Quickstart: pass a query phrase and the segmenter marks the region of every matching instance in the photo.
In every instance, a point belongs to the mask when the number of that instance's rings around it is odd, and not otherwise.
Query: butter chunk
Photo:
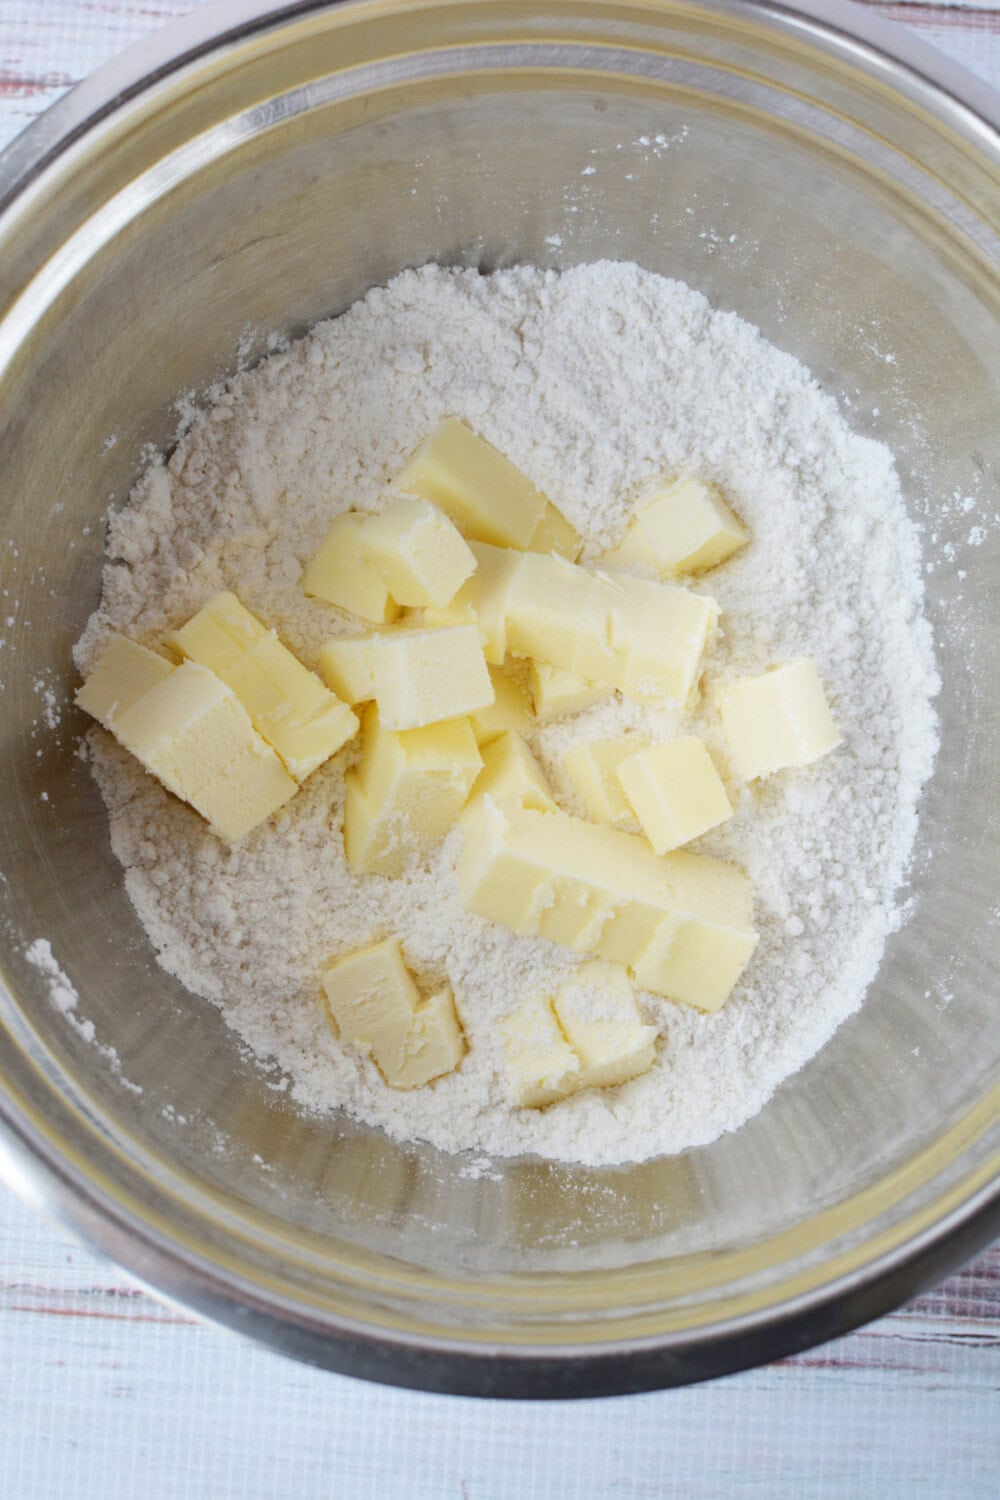
[[[757,935],[752,928],[752,902],[750,885],[745,875],[728,862],[680,850],[662,857],[668,868],[670,914],[641,953],[629,964],[637,982],[643,987],[672,1000],[709,1012],[717,1011],[731,993],[757,945]]]
[[[438,509],[426,501],[401,497],[395,500],[381,513],[364,519],[359,535],[365,558],[381,576],[396,603],[407,607],[446,606],[476,567],[476,560],[454,524]]]
[[[583,545],[582,538],[554,505],[549,501],[545,509],[526,550],[543,553],[554,552],[574,562],[578,558]]]
[[[472,789],[470,805],[487,795],[500,804],[508,802],[542,811],[554,811],[557,807],[541,767],[525,742],[514,731],[507,731],[482,749],[482,770]]]
[[[531,713],[526,697],[519,683],[499,668],[491,666],[488,673],[494,690],[494,702],[471,712],[469,717],[477,742],[481,748],[491,743],[507,731],[524,732],[530,727]]]
[[[725,861],[683,850],[658,857],[644,839],[558,812],[541,812],[484,797],[482,815],[471,821],[458,868],[458,897],[462,907],[525,936],[542,936],[631,969],[642,986],[666,997],[707,1009],[718,1008],[735,983],[754,948],[750,885],[744,873]]]
[[[362,541],[362,528],[368,517],[349,512],[335,518],[321,547],[306,568],[303,577],[303,588],[306,595],[319,598],[376,624],[390,623],[399,617],[400,610],[379,573],[368,561]]]
[[[187,661],[163,677],[112,721],[113,732],[122,744],[173,793],[189,803],[208,820],[213,832],[226,842],[236,842],[291,798],[298,787],[273,751],[256,732],[239,700],[209,669]]]
[[[323,975],[322,984],[340,1036],[372,1052],[380,1067],[390,1066],[393,1071],[402,1063],[404,1040],[420,998],[417,987],[404,961],[398,940],[390,938],[350,953],[336,960]]]
[[[184,657],[210,669],[237,695],[258,732],[275,749],[292,775],[301,783],[357,733],[358,722],[355,714],[310,671],[229,591],[214,596],[188,623],[168,637],[168,645]]]
[[[402,1061],[393,1072],[386,1072],[387,1081],[394,1087],[404,1089],[420,1087],[456,1069],[465,1052],[465,1038],[457,1017],[452,992],[446,988],[434,994],[416,1008],[404,1042]]]
[[[445,838],[455,824],[483,763],[470,726],[465,718],[439,722],[426,727],[397,732],[385,728],[374,705],[365,712],[362,729],[362,753],[357,768],[346,777],[344,837],[346,856],[359,872],[397,878],[414,858],[421,858]]]
[[[694,694],[700,672],[702,655],[717,624],[718,608],[712,599],[648,579],[615,577],[603,572],[593,572],[555,556],[525,553],[511,583],[507,604],[507,647],[513,654],[530,657],[641,699],[667,697],[686,704]]]
[[[113,637],[106,646],[94,669],[76,693],[76,704],[112,732],[116,719],[175,669],[173,664],[140,644],[124,637]]]
[[[477,627],[470,624],[432,629],[413,629],[373,637],[368,651],[375,697],[384,727],[401,730],[424,726],[439,720],[465,715],[493,703],[494,694]]]
[[[508,548],[498,547],[472,540],[468,544],[476,562],[476,570],[445,608],[425,608],[423,619],[425,625],[474,624],[479,628],[486,662],[501,667],[507,654],[507,616],[510,591],[523,554]]]
[[[618,765],[648,744],[646,737],[638,733],[629,733],[617,739],[592,741],[573,745],[565,754],[562,761],[563,772],[585,807],[587,814],[593,821],[618,826],[631,820],[632,812],[617,774]]]
[[[610,690],[606,685],[590,683],[575,673],[541,662],[532,662],[529,677],[535,717],[542,723],[577,713],[607,697]]]
[[[429,436],[394,478],[394,488],[432,502],[448,515],[466,537],[496,545],[527,548],[546,512],[547,500],[511,462],[456,418],[447,418]]]
[[[564,1036],[557,1020],[551,998],[537,994],[529,997],[501,1022],[501,1027],[508,1085],[516,1103],[523,1107],[543,1107],[571,1094],[579,1084],[580,1061]]]
[[[337,638],[326,643],[319,652],[320,669],[329,688],[348,704],[355,705],[372,701],[374,697],[374,683],[368,651],[372,636]]]
[[[731,817],[732,808],[724,786],[704,743],[695,736],[685,736],[669,742],[644,748],[623,759],[616,770],[620,785],[643,831],[657,854],[663,854],[698,837]]]
[[[656,488],[648,493],[636,514],[635,523],[643,541],[647,544],[661,572],[670,575],[700,572],[718,565],[747,543],[749,535],[716,488],[698,478],[685,478]]]
[[[816,667],[810,659],[798,659],[758,676],[739,679],[724,689],[721,698],[722,721],[736,769],[748,780],[764,777],[785,767],[811,763],[835,748],[842,738],[832,717]]]
[[[644,1023],[633,989],[622,969],[608,964],[595,962],[581,966],[557,991],[553,1003],[558,1024],[581,1065],[576,1083],[579,1088],[617,1086],[649,1070],[655,1060],[656,1028]]]

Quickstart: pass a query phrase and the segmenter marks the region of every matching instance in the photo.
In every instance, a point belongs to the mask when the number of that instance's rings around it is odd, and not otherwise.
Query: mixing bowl
[[[337,5],[226,0],[124,55],[58,104],[0,157],[0,425],[3,459],[3,575],[0,1076],[3,1162],[8,1179],[161,1294],[298,1357],[363,1376],[440,1390],[539,1396],[628,1391],[717,1375],[824,1339],[885,1310],[983,1245],[1000,1224],[998,832],[1000,341],[1000,115],[994,95],[914,41],[848,5],[688,4],[680,0],[367,0]],[[853,424],[890,442],[927,545],[929,598],[943,678],[941,759],[925,797],[907,914],[862,1010],[744,1129],[682,1156],[600,1172],[530,1160],[485,1163],[393,1141],[346,1118],[306,1119],[245,1056],[217,1012],[162,972],[126,898],[98,792],[75,749],[86,724],[73,708],[70,649],[97,597],[106,507],[122,503],[147,445],[170,442],[178,392],[203,386],[265,349],[267,331],[294,335],[407,266],[434,260],[490,268],[521,261],[557,266],[621,257],[690,282],[805,361],[844,403]],[[26,954],[43,937],[80,998],[69,1022],[52,981]]]

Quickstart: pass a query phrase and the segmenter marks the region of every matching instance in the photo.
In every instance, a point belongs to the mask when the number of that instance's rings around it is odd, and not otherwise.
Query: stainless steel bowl
[[[5,1166],[11,1179],[157,1291],[298,1357],[371,1378],[449,1391],[540,1396],[626,1391],[713,1376],[824,1339],[883,1311],[984,1244],[1000,1223],[1000,1120],[997,937],[1000,531],[995,523],[1000,452],[1000,150],[997,98],[936,55],[849,5],[687,4],[680,0],[439,0],[266,6],[227,0],[124,55],[56,106],[0,157],[0,411],[4,513],[2,695],[0,1098]],[[807,362],[862,426],[893,444],[935,565],[928,579],[943,676],[943,754],[926,798],[909,913],[862,1011],[744,1130],[684,1156],[605,1172],[516,1160],[477,1177],[467,1163],[342,1120],[309,1121],[266,1085],[214,1012],[161,972],[126,900],[97,790],[73,750],[84,725],[70,708],[55,733],[40,727],[39,681],[64,696],[74,684],[69,650],[97,596],[105,508],[124,499],[146,444],[170,440],[175,395],[231,370],[246,328],[298,332],[407,266],[433,259],[490,267],[517,261],[564,265],[608,255],[692,282]],[[44,935],[133,1091],[56,1010],[24,947]],[[982,546],[966,545],[976,519],[988,526]],[[954,494],[979,496],[971,515],[951,502]]]

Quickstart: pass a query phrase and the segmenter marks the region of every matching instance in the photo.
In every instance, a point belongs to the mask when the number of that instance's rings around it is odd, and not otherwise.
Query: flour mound
[[[457,414],[514,461],[583,533],[590,558],[620,539],[637,494],[649,479],[690,466],[720,484],[751,533],[752,545],[695,585],[721,604],[723,635],[706,662],[706,691],[694,716],[612,700],[535,733],[535,747],[572,811],[558,759],[570,741],[640,729],[656,737],[693,731],[721,749],[716,686],[799,654],[815,658],[845,744],[815,766],[783,772],[736,798],[735,818],[695,846],[740,862],[753,880],[760,945],[730,1002],[711,1018],[645,995],[641,1008],[661,1032],[655,1069],[618,1090],[579,1095],[544,1112],[511,1109],[500,1073],[499,1020],[532,988],[560,983],[576,961],[545,941],[520,939],[461,910],[456,899],[457,834],[427,864],[399,882],[358,878],[345,862],[339,828],[349,749],[322,769],[279,817],[228,851],[100,731],[92,733],[92,757],[130,897],[165,969],[212,1002],[258,1058],[284,1071],[291,1094],[305,1110],[345,1109],[396,1136],[498,1154],[533,1153],[594,1164],[637,1160],[706,1143],[750,1118],[860,1004],[899,916],[897,894],[915,840],[917,800],[936,752],[934,656],[922,606],[919,553],[887,448],[854,434],[803,366],[690,288],[627,264],[600,263],[557,274],[526,267],[488,275],[429,267],[407,273],[211,395],[166,462],[153,463],[110,526],[102,601],[76,650],[85,671],[111,630],[154,644],[221,588],[232,588],[313,667],[321,642],[358,624],[301,593],[301,571],[338,511],[382,508],[392,473],[441,417]],[[420,978],[451,983],[471,1047],[459,1071],[423,1091],[392,1092],[371,1063],[335,1042],[323,1018],[317,981],[332,955],[395,932]]]

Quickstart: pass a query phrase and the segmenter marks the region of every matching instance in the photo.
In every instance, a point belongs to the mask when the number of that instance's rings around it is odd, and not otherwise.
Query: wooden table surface
[[[1000,1248],[890,1317],[803,1356],[701,1387],[622,1400],[558,1405],[472,1402],[383,1389],[299,1367],[159,1305],[0,1187],[0,1500],[261,1500],[288,1495],[300,1500],[586,1500],[766,1496],[775,1500],[1000,1498]],[[128,43],[196,7],[197,0],[0,0],[0,147],[67,88]],[[961,5],[875,4],[871,9],[907,25],[993,83],[1000,84],[1000,1],[968,0]]]

